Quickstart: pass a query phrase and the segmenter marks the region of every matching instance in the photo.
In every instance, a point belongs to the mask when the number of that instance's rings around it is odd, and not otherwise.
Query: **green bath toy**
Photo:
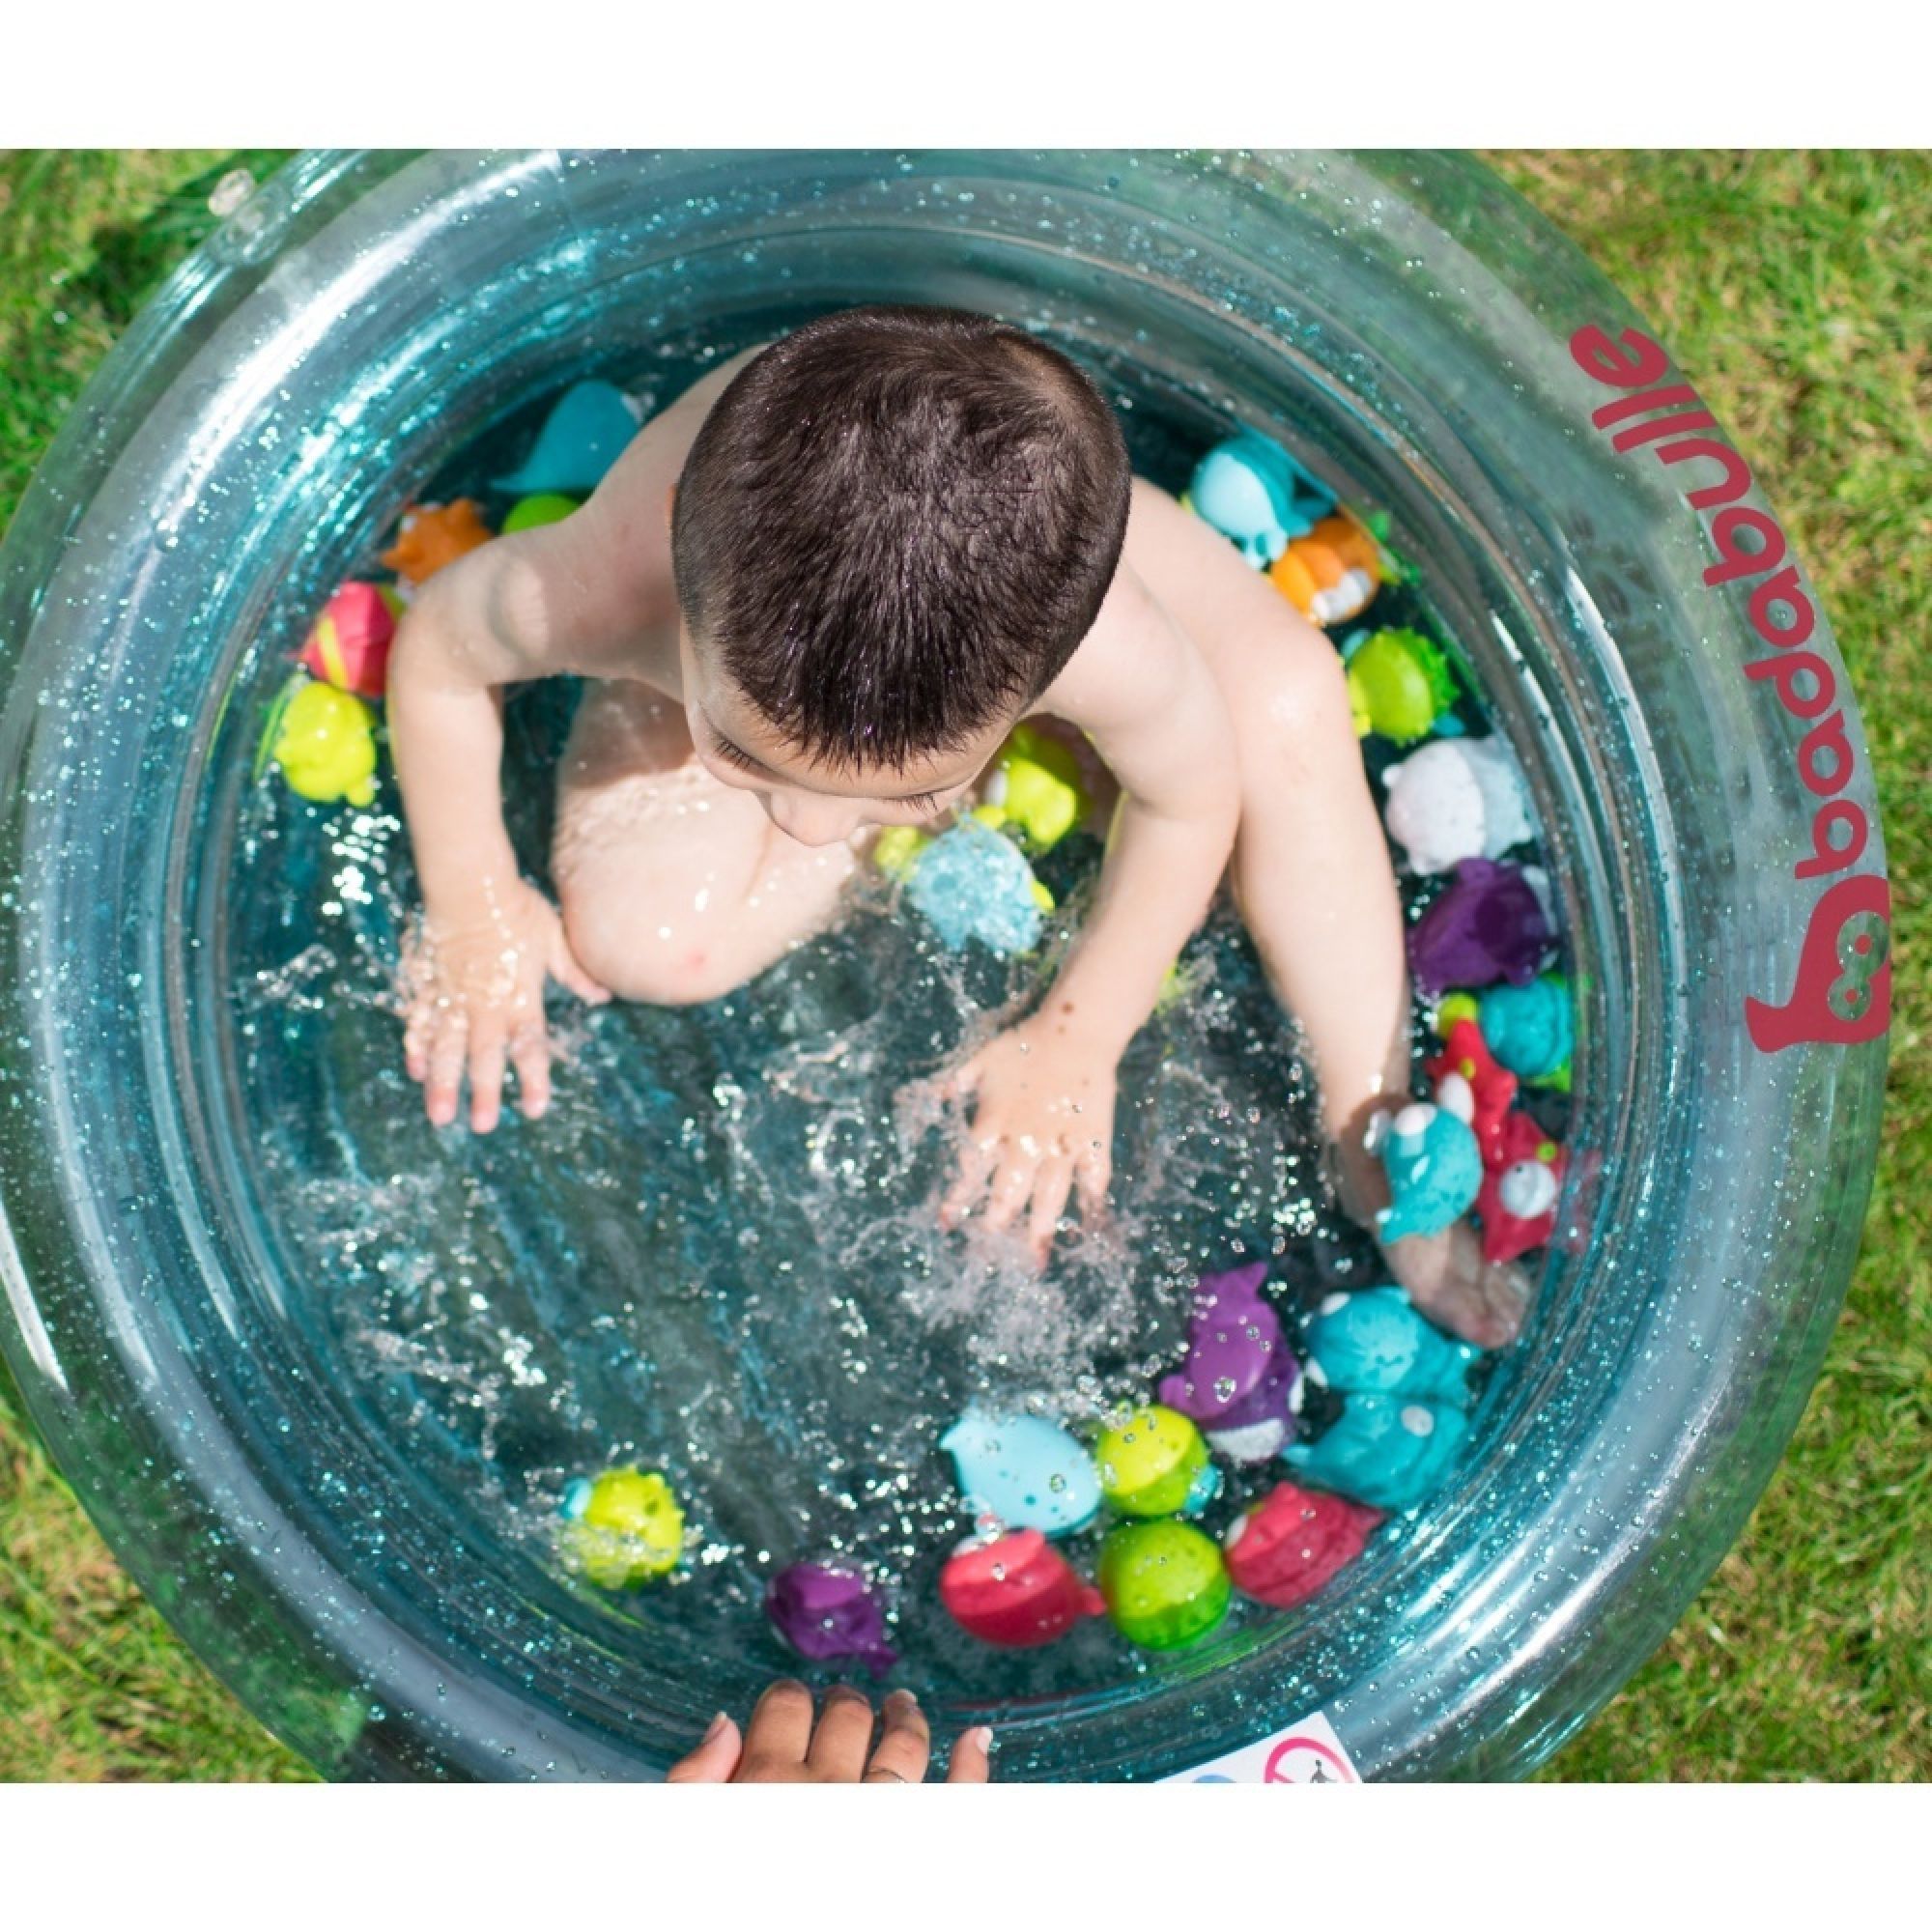
[[[594,1479],[575,1478],[566,1488],[559,1510],[564,1520],[558,1540],[566,1561],[604,1589],[631,1589],[675,1569],[683,1550],[683,1513],[665,1476],[626,1466],[604,1471]]]
[[[1165,1520],[1120,1525],[1108,1533],[1098,1557],[1097,1581],[1112,1622],[1129,1640],[1146,1649],[1160,1651],[1180,1649],[1201,1639],[1222,1622],[1230,1604],[1231,1583],[1219,1546],[1202,1531],[1182,1521]]]
[[[1195,1422],[1172,1408],[1156,1405],[1138,1410],[1123,1423],[1104,1431],[1094,1448],[1104,1500],[1119,1514],[1140,1517],[1196,1514],[1219,1492],[1220,1478]]]

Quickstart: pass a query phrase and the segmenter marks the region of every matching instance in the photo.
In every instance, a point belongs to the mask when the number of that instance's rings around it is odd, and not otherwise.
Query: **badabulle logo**
[[[1717,426],[1693,388],[1683,383],[1654,387],[1670,371],[1669,355],[1660,345],[1633,327],[1616,334],[1589,326],[1571,337],[1572,358],[1596,381],[1626,393],[1593,412],[1592,422],[1612,435],[1612,446],[1624,454],[1645,447],[1665,466],[1702,457],[1719,466],[1719,478],[1686,494],[1693,510],[1714,512],[1707,529],[1718,555],[1703,576],[1711,587],[1752,579],[1747,619],[1769,653],[1744,666],[1752,682],[1771,684],[1783,709],[1809,726],[1796,750],[1797,778],[1815,799],[1810,852],[1792,868],[1801,883],[1850,871],[1870,842],[1869,816],[1857,800],[1844,796],[1857,763],[1830,660],[1805,647],[1818,619],[1776,519],[1741,501],[1753,485],[1749,467],[1736,449],[1710,434]],[[1890,1018],[1889,890],[1881,873],[1843,876],[1818,898],[1807,919],[1792,994],[1781,1006],[1747,996],[1744,1017],[1753,1045],[1767,1054],[1804,1042],[1851,1045],[1884,1035]]]

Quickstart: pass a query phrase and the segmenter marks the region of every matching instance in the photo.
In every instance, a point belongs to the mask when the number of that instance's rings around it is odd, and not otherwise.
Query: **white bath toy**
[[[1382,778],[1388,793],[1383,819],[1392,838],[1406,849],[1406,867],[1417,874],[1446,872],[1466,858],[1495,859],[1534,835],[1525,782],[1514,755],[1500,738],[1435,740],[1385,770]]]

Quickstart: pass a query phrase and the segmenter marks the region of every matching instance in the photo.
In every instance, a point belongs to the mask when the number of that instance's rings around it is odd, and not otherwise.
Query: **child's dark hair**
[[[740,372],[709,412],[691,448],[675,494],[671,555],[685,619],[764,718],[809,756],[899,767],[915,756],[958,748],[1048,688],[1092,625],[1120,559],[1132,475],[1120,425],[1094,385],[1065,355],[1023,330],[978,314],[945,308],[873,305],[822,316],[774,344]]]

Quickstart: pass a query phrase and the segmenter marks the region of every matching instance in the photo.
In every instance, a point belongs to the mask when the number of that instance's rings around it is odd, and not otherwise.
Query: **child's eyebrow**
[[[785,779],[725,736],[701,710],[699,714],[716,752],[749,772],[779,780],[782,782],[795,782]],[[895,796],[891,802],[912,805],[930,804],[938,795],[932,789]]]

